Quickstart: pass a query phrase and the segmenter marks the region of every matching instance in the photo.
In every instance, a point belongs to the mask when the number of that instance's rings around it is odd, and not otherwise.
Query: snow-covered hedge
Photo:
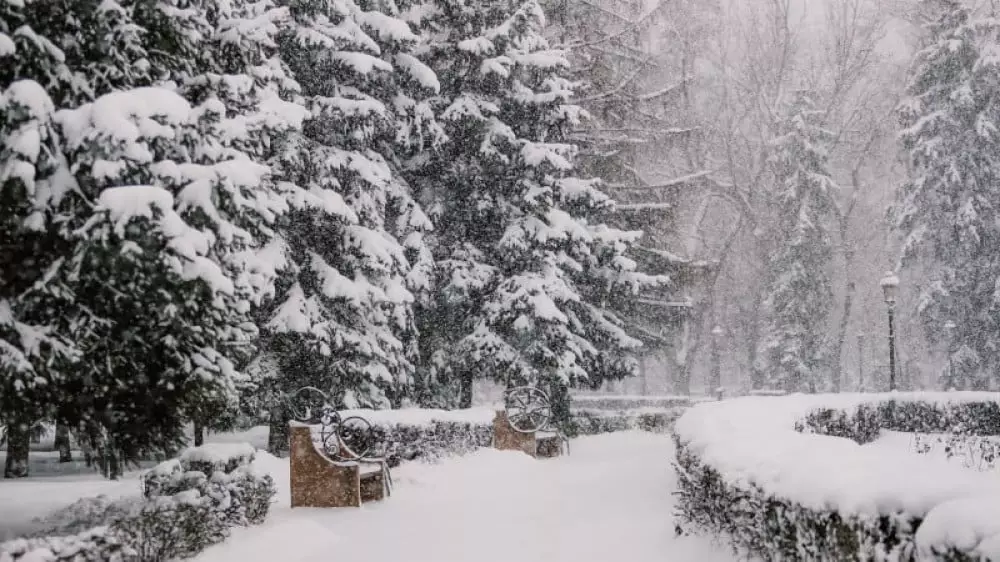
[[[0,562],[108,561],[141,562],[168,560],[193,556],[208,546],[222,541],[228,536],[230,527],[258,524],[266,517],[275,488],[270,476],[256,473],[252,467],[253,449],[247,445],[214,444],[185,450],[179,457],[162,463],[143,476],[143,497],[112,500],[105,497],[83,499],[48,517],[33,537],[0,543]]]
[[[1000,434],[1000,406],[996,393],[938,393],[930,394],[842,395],[751,397],[699,405],[687,411],[674,425],[680,500],[678,504],[682,530],[703,531],[725,536],[736,549],[765,559],[890,560],[1000,560],[1000,479],[939,458],[894,450],[872,444],[881,429],[928,432],[973,431],[977,434]]]
[[[687,407],[665,408],[650,407],[627,410],[614,411],[591,409],[576,409],[572,412],[571,425],[569,432],[571,436],[604,434],[618,431],[637,430],[662,433],[668,432],[674,423]]]
[[[388,456],[403,459],[418,458],[432,460],[445,456],[467,453],[478,448],[491,446],[494,410],[490,408],[474,408],[466,410],[451,411],[437,410],[350,410],[340,413],[344,417],[357,415],[368,419],[374,426],[378,441],[386,444]],[[671,408],[648,408],[615,411],[592,409],[573,409],[569,431],[570,436],[589,435],[634,429],[666,433],[683,411],[683,407]]]
[[[655,396],[633,395],[601,395],[597,394],[591,395],[573,395],[571,407],[588,410],[608,410],[621,411],[645,408],[686,408],[694,402],[707,400],[703,398],[694,398],[686,396]]]

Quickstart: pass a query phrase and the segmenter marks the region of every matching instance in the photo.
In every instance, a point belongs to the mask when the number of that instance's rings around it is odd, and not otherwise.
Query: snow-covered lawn
[[[13,538],[31,530],[35,525],[33,520],[70,504],[81,498],[105,495],[114,498],[141,494],[138,472],[130,472],[118,481],[107,480],[90,468],[86,473],[61,476],[45,476],[6,480],[0,478],[0,541]]]
[[[274,474],[280,495],[267,522],[259,527],[236,530],[230,539],[198,556],[198,562],[324,562],[331,559],[379,562],[402,560],[409,562],[575,562],[625,560],[632,562],[705,562],[733,560],[728,554],[698,538],[675,538],[673,516],[674,473],[670,465],[674,449],[669,436],[637,432],[626,432],[574,439],[571,457],[538,461],[520,453],[485,450],[438,464],[407,463],[394,471],[396,488],[391,499],[359,509],[289,509],[287,462],[262,454],[256,464]]]

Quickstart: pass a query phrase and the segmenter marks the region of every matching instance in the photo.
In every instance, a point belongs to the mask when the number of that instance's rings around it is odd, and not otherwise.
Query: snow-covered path
[[[197,557],[198,562],[323,562],[335,559],[356,562],[577,562],[626,560],[630,562],[706,562],[732,560],[730,556],[695,538],[675,539],[672,517],[674,477],[670,462],[674,451],[668,436],[629,431],[574,440],[572,456],[540,462],[519,453],[485,450],[436,465],[410,463],[394,471],[396,484],[394,495],[384,502],[357,509],[319,510],[288,508],[286,463],[275,459],[260,459],[274,473],[282,493],[268,521],[260,527],[237,530],[230,539]]]

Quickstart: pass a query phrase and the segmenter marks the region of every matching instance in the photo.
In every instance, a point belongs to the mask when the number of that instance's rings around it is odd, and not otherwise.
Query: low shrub
[[[123,542],[122,536],[108,527],[102,526],[69,536],[55,536],[35,538],[22,538],[0,543],[0,562],[129,562],[141,560],[133,549]]]
[[[106,497],[82,499],[41,521],[42,526],[29,538],[0,543],[0,562],[69,561],[87,561],[156,562],[194,556],[209,546],[224,541],[232,526],[245,526],[261,523],[267,515],[275,490],[271,476],[256,474],[252,469],[253,451],[247,446],[212,445],[185,450],[179,458],[163,462],[143,476],[143,495],[139,497],[112,500]]]

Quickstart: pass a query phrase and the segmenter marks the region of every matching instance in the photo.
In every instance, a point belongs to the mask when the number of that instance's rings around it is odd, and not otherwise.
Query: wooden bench
[[[528,433],[516,431],[510,424],[506,412],[502,410],[497,410],[493,421],[494,447],[499,450],[512,450],[521,451],[536,458],[552,458],[561,456],[562,452],[563,437],[555,432],[540,431]]]
[[[358,459],[343,461],[332,460],[317,448],[310,425],[293,423],[290,428],[290,473],[291,507],[360,507],[363,503],[382,500],[390,494],[386,463],[380,459]]]

